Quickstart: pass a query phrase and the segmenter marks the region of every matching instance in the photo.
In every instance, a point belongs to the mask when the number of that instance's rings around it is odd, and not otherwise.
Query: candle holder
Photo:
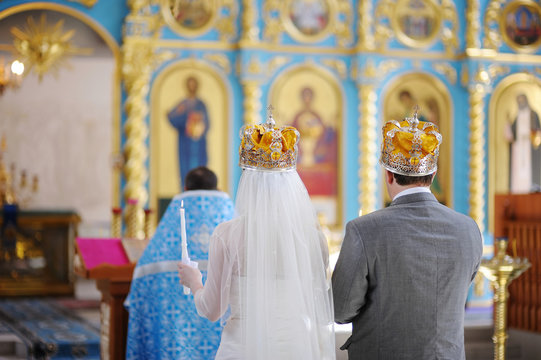
[[[494,291],[494,305],[495,309],[494,330],[493,343],[494,341],[494,360],[505,360],[505,347],[508,336],[506,331],[507,323],[507,303],[509,296],[508,287],[511,282],[527,270],[531,265],[527,259],[516,257],[512,257],[506,254],[508,243],[507,239],[498,239],[496,242],[498,251],[492,259],[481,261],[480,271],[492,284]]]

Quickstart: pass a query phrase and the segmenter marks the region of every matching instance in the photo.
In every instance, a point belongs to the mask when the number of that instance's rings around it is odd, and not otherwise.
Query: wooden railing
[[[541,332],[541,221],[536,222],[526,221],[507,221],[506,226],[508,230],[508,235],[510,251],[510,255],[521,257],[526,258],[531,262],[531,268],[509,285],[509,291],[510,295],[508,313],[508,324],[510,327],[532,331]]]
[[[509,287],[508,316],[508,326],[514,328],[530,331],[541,332],[541,193],[519,195],[495,195],[495,211],[494,238],[505,237],[510,241],[507,249],[508,255],[527,258],[531,265],[530,269],[513,281]]]

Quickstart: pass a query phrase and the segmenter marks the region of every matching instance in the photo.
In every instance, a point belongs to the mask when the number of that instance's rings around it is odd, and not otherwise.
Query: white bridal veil
[[[266,171],[245,169],[240,180],[236,203],[239,219],[236,244],[224,244],[230,253],[226,257],[237,263],[230,275],[231,297],[240,301],[231,301],[231,317],[239,316],[242,342],[246,351],[246,359],[311,359],[335,359],[332,298],[328,262],[327,245],[318,225],[316,215],[305,187],[296,171]]]

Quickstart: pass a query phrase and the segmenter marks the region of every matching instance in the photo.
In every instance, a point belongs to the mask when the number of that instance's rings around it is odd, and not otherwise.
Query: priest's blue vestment
[[[205,280],[210,237],[214,229],[219,223],[230,220],[234,215],[234,206],[229,196],[224,192],[208,190],[195,190],[184,192],[173,199],[163,216],[153,237],[139,260],[135,269],[131,286],[125,305],[129,313],[129,320],[126,359],[159,359],[200,360],[213,359],[219,345],[222,329],[219,321],[214,323],[197,315],[192,294],[184,295],[177,272],[177,264],[181,259],[180,210],[182,199],[185,207],[188,250],[191,260],[198,262]]]

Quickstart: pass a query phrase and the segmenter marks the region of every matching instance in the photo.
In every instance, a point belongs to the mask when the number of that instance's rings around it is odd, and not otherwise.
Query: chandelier
[[[22,76],[24,72],[24,64],[18,60],[15,60],[11,62],[6,62],[4,58],[0,56],[0,95],[2,95],[6,88],[18,88],[20,85],[22,80]]]
[[[60,68],[66,64],[66,60],[69,56],[77,54],[88,55],[92,53],[92,49],[79,48],[72,46],[72,39],[75,34],[75,30],[70,30],[64,31],[64,20],[60,20],[53,25],[47,22],[46,13],[42,13],[40,18],[37,22],[32,16],[28,17],[25,26],[20,28],[16,27],[11,27],[11,33],[14,38],[14,44],[15,52],[20,59],[27,65],[27,72],[32,71],[38,75],[39,82],[41,81],[44,74],[52,70],[56,74]]]

